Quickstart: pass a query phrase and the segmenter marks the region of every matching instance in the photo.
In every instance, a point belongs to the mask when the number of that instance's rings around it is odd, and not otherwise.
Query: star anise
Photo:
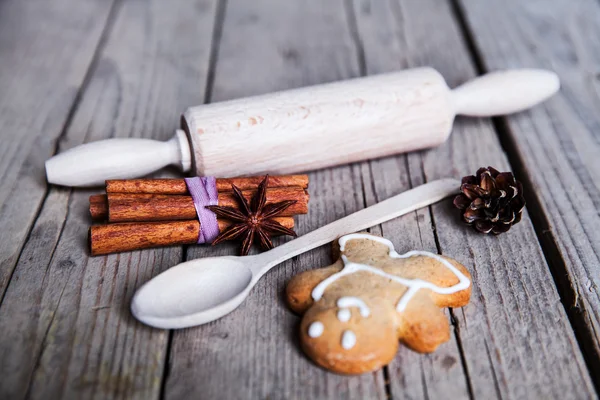
[[[290,235],[295,237],[296,233],[292,230],[285,227],[273,219],[297,201],[295,200],[289,200],[276,203],[266,204],[266,197],[268,181],[269,178],[267,174],[258,187],[257,191],[249,204],[238,187],[232,184],[233,192],[239,204],[239,210],[231,207],[215,206],[206,206],[218,216],[227,219],[232,220],[234,223],[217,236],[212,245],[228,240],[243,238],[240,253],[242,256],[247,255],[253,242],[256,241],[263,250],[269,250],[273,248],[273,244],[271,238],[274,234]]]

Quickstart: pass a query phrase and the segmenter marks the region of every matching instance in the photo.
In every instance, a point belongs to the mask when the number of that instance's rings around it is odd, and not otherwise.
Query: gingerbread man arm
[[[404,273],[410,276],[423,279],[439,287],[450,287],[458,282],[456,275],[442,265],[442,263],[429,257],[418,256],[407,259],[409,265],[405,266]],[[430,294],[432,300],[437,306],[442,308],[449,307],[460,307],[465,306],[469,301],[472,287],[470,284],[469,287],[451,294],[451,295],[432,292]],[[463,265],[449,257],[439,256],[453,265],[457,269],[471,282],[471,275]],[[423,263],[434,263],[436,267],[436,273],[427,273],[432,269],[423,267]]]
[[[450,296],[445,296],[434,293],[432,296],[432,298],[437,305],[442,308],[449,307],[455,308],[458,307],[462,307],[468,304],[470,299],[472,289],[472,285],[469,285],[469,287],[465,289],[455,293]],[[449,262],[463,274],[469,281],[473,281],[471,275],[467,269],[460,263],[450,258],[441,256]]]
[[[302,314],[313,304],[313,300],[311,296],[312,290],[322,281],[331,275],[338,272],[343,268],[343,264],[341,260],[338,260],[337,262],[327,267],[313,270],[306,271],[295,276],[288,283],[286,289],[286,296],[289,306],[295,313]]]

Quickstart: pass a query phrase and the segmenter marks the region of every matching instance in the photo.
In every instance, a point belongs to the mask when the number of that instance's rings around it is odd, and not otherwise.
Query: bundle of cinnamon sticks
[[[92,255],[97,255],[172,245],[192,244],[197,242],[201,227],[196,212],[195,206],[184,179],[134,179],[130,180],[106,180],[106,193],[90,196],[90,213],[93,220],[107,222],[100,225],[93,225],[89,231],[89,246]],[[308,175],[269,176],[267,195],[267,204],[290,200],[297,201],[275,220],[291,230],[294,226],[294,214],[307,214],[309,197],[307,192],[308,182]],[[232,192],[232,184],[241,189],[245,198],[250,201],[263,177],[256,177],[216,179],[219,206],[240,208]],[[217,219],[220,232],[231,224],[230,220]]]

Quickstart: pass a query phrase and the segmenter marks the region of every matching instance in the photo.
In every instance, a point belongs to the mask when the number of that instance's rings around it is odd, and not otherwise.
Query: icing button
[[[356,338],[355,334],[351,331],[347,330],[343,332],[341,345],[344,349],[348,350],[352,348],[353,348],[356,343]]]
[[[309,337],[314,338],[320,337],[324,331],[324,326],[321,322],[317,321],[315,321],[309,326],[308,333]]]

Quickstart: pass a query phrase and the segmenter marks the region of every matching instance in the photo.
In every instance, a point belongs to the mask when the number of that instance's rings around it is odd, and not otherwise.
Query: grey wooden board
[[[129,313],[130,298],[137,287],[163,270],[181,261],[182,250],[177,248],[142,251],[104,257],[87,258],[86,245],[87,228],[91,222],[87,214],[89,192],[52,188],[22,253],[0,309],[0,398],[134,398],[147,399],[159,397],[166,356],[168,332],[149,328],[135,321]],[[178,125],[178,112],[203,100],[216,2],[208,0],[193,1],[149,2],[126,1],[119,7],[91,78],[60,148],[64,150],[80,143],[110,137],[150,137],[167,140]]]
[[[18,0],[0,2],[0,227],[0,300],[3,295],[21,249],[46,192],[43,162],[54,153],[56,141],[62,131],[94,54],[111,8],[112,1],[78,1],[59,0],[50,2],[41,0],[25,2]]]
[[[507,235],[488,237],[475,233],[460,224],[456,211],[446,201],[433,207],[433,221],[442,252],[464,263],[473,272],[474,288],[471,303],[463,309],[454,310],[456,335],[462,347],[469,384],[474,398],[586,398],[594,394],[585,365],[540,249],[532,226],[527,217]],[[385,72],[403,67],[432,65],[444,75],[451,87],[474,76],[474,69],[449,4],[433,0],[389,2],[356,0],[355,4],[358,30],[364,48],[367,73]],[[509,169],[506,158],[489,121],[458,119],[450,140],[437,149],[404,157],[372,161],[368,170],[375,197],[380,200],[420,183],[443,177],[458,177],[473,173],[482,165],[494,165],[502,169]],[[406,360],[401,352],[390,368],[391,394],[399,396],[416,389],[406,385],[406,375],[419,379],[418,372],[424,363],[430,366],[430,374],[422,373],[423,392],[414,392],[413,397],[454,398],[467,396],[459,359],[450,342],[434,355]],[[392,238],[399,248],[407,250],[414,246],[435,249],[429,216],[422,212],[383,224],[383,234]],[[394,171],[402,177],[394,179]]]
[[[291,260],[269,273],[258,283],[247,300],[231,314],[208,325],[174,332],[171,352],[169,373],[166,379],[165,397],[176,399],[201,398],[221,398],[225,399],[254,398],[284,399],[289,398],[385,398],[384,378],[381,371],[356,377],[343,377],[325,371],[315,366],[301,353],[296,339],[299,320],[284,304],[283,293],[286,281],[295,274],[306,269],[328,265],[331,261],[329,245]],[[228,0],[215,74],[213,101],[353,77],[359,74],[357,56],[351,38],[343,2],[314,0],[298,2]],[[364,207],[359,168],[346,166],[310,174],[310,214],[297,217],[296,232],[303,234]],[[218,254],[236,254],[237,247],[219,247],[215,248],[195,247],[188,250],[188,259]]]
[[[592,0],[522,1],[515,0],[482,2],[466,0],[462,2],[468,28],[473,34],[475,46],[486,69],[513,67],[539,67],[552,69],[560,75],[561,89],[558,95],[540,107],[505,119],[507,140],[515,144],[515,156],[535,191],[531,212],[540,224],[539,228],[558,282],[563,291],[564,302],[576,325],[596,382],[600,382],[600,229],[600,179],[600,116],[598,112],[600,105],[600,2]]]
[[[146,328],[132,319],[127,308],[133,291],[142,283],[182,259],[181,248],[152,250],[88,259],[85,249],[87,192],[52,188],[45,199],[42,162],[52,152],[105,26],[107,36],[59,150],[110,136],[168,138],[178,123],[178,112],[203,100],[217,0],[163,2],[126,0],[110,13],[110,3],[5,1],[0,4],[0,218],[0,287],[7,290],[0,311],[0,398],[158,398],[164,384],[164,398],[386,398],[386,378],[393,398],[556,398],[587,398],[596,396],[528,217],[508,234],[497,238],[480,236],[461,226],[448,201],[372,229],[393,239],[400,252],[414,247],[441,251],[462,261],[472,272],[476,283],[470,306],[450,312],[454,336],[433,355],[419,355],[403,348],[388,369],[358,377],[341,377],[317,368],[300,353],[296,337],[298,318],[288,311],[281,296],[287,279],[301,271],[331,263],[328,246],[295,258],[269,273],[236,312],[207,326],[174,332],[170,351],[167,332]],[[420,65],[435,65],[453,86],[475,74],[450,4],[434,1],[354,0],[287,2],[229,0],[212,92],[214,101]],[[527,174],[542,202],[557,241],[567,265],[582,310],[594,309],[595,276],[581,275],[580,265],[591,256],[587,248],[597,245],[586,221],[596,219],[594,182],[574,179],[574,192],[561,191],[556,206],[553,178],[569,189],[574,172],[598,176],[594,158],[581,149],[595,149],[596,116],[595,41],[582,33],[596,29],[597,3],[581,0],[572,11],[565,0],[524,5],[512,0],[505,9],[486,11],[478,2],[464,1],[479,47],[489,40],[490,55],[480,51],[487,66],[557,65],[563,75],[563,94],[546,106],[508,119],[509,134],[530,140],[516,138]],[[297,218],[297,231],[301,234],[416,185],[439,177],[462,176],[487,163],[509,169],[490,122],[460,120],[449,142],[435,150],[311,173],[311,214]],[[186,257],[236,253],[231,244],[215,248],[193,247]],[[570,22],[564,30],[550,18],[556,10]],[[536,150],[532,136],[546,144],[549,156]],[[562,41],[576,43],[573,57],[569,45],[552,46]],[[553,159],[559,160],[560,171],[551,167]],[[576,128],[571,134],[564,120]],[[576,212],[587,216],[572,220]]]

